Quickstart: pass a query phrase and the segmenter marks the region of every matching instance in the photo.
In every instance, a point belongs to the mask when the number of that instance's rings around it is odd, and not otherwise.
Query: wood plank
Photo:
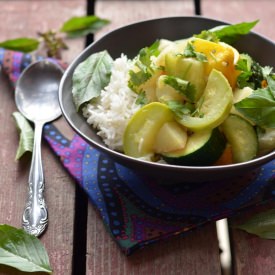
[[[55,274],[72,274],[72,268],[73,236],[74,220],[75,188],[75,183],[62,166],[47,144],[43,141],[42,150],[42,157],[43,161],[46,185],[45,195],[48,207],[49,215],[49,225],[46,233],[40,238],[49,253],[51,265]],[[25,157],[17,163],[14,159],[18,141],[18,134],[13,120],[11,115],[16,109],[13,99],[13,92],[6,79],[1,75],[0,84],[1,90],[0,113],[0,118],[1,122],[0,133],[1,144],[0,151],[0,160],[1,164],[0,169],[0,209],[0,223],[6,223],[20,228],[23,210],[27,196],[27,186],[30,163],[30,157]],[[37,31],[45,31],[51,28],[58,28],[66,20],[75,15],[85,15],[86,0],[68,1],[64,0],[40,1],[24,1],[20,0],[18,1],[1,1],[0,20],[6,24],[0,24],[0,41],[24,36],[35,37]],[[82,50],[84,43],[83,39],[69,41],[69,49],[64,55],[64,60],[70,61]],[[0,266],[0,274],[21,274],[13,269]],[[57,124],[62,124],[67,127],[63,120],[59,120]],[[71,129],[65,132],[70,135]]]
[[[133,23],[139,21],[152,19],[160,17],[179,16],[187,16],[194,15],[194,9],[193,0],[181,1],[177,0],[169,1],[169,2],[162,0],[157,1],[151,0],[142,1],[122,0],[118,1],[114,0],[100,0],[96,2],[95,14],[99,16],[111,20],[111,24],[106,27],[97,33],[95,38],[97,39],[109,31],[118,28],[127,24]]]
[[[184,237],[175,237],[163,242],[158,243],[136,252],[131,256],[127,257],[122,253],[105,229],[100,219],[91,205],[89,205],[88,212],[89,210],[87,232],[87,274],[91,275],[104,274],[159,274],[220,274],[219,253],[217,237],[214,223],[189,234]],[[96,35],[96,40],[110,30],[136,21],[160,17],[182,15],[194,15],[193,1],[158,1],[106,1],[102,0],[97,2],[95,11],[96,15],[109,19],[113,22],[106,28]]]
[[[225,7],[225,1],[221,0],[202,0],[202,14],[205,16],[226,21],[232,23],[237,23],[245,21],[252,21],[258,19],[260,20],[254,30],[260,34],[265,36],[275,42],[275,33],[273,21],[274,20],[275,8],[273,1],[266,0],[260,1],[253,0],[239,1],[235,0],[227,1]],[[275,252],[274,241],[261,239],[253,235],[237,229],[231,229],[231,243],[233,251],[233,258],[235,274],[249,275],[268,274],[275,274]],[[246,214],[237,217],[239,221],[244,221]]]
[[[231,23],[238,23],[246,21],[253,21],[258,19],[260,20],[253,30],[264,36],[268,37],[270,39],[275,40],[275,33],[273,21],[274,20],[275,8],[273,1],[267,0],[261,0],[260,2],[256,0],[245,0],[241,1],[237,0],[226,1],[222,0],[201,0],[202,15],[208,17],[212,18],[217,19]]]
[[[97,217],[91,208],[88,218],[87,259],[87,274],[91,275],[102,274],[115,274],[128,275],[149,274],[155,275],[178,274],[203,274],[207,275],[220,274],[219,253],[214,223],[193,232],[183,237],[176,237],[154,244],[134,253],[134,254],[128,257],[124,255],[110,237],[103,225],[101,220]]]
[[[64,22],[73,16],[81,16],[86,14],[86,0],[73,0],[75,1],[59,0],[44,1],[34,0],[10,0],[8,1],[1,1],[0,18],[5,24],[0,24],[0,41],[21,37],[29,37],[38,38],[37,32],[44,32],[50,30],[58,30]],[[66,40],[69,45],[69,50],[65,51],[64,50],[63,59],[70,63],[84,47],[84,39],[80,38],[81,39],[74,39]]]
[[[261,239],[255,235],[246,232],[242,230],[237,229],[232,226],[242,223],[254,215],[275,208],[275,203],[271,201],[271,203],[259,206],[251,211],[247,211],[231,219],[230,220],[230,234],[233,251],[234,268],[235,274],[249,275],[266,274],[275,274],[275,251],[274,240]]]

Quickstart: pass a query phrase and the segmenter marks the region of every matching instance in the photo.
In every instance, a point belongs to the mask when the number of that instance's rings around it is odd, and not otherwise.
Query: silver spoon
[[[28,66],[22,73],[17,83],[15,91],[15,100],[18,110],[29,120],[33,122],[35,127],[32,159],[31,164],[29,178],[29,192],[26,206],[24,210],[22,224],[23,229],[30,234],[38,236],[42,234],[46,228],[48,223],[48,212],[43,193],[44,193],[44,178],[41,154],[41,142],[43,127],[45,123],[52,121],[59,117],[61,114],[58,98],[58,90],[63,71],[58,65],[48,61],[38,61]]]

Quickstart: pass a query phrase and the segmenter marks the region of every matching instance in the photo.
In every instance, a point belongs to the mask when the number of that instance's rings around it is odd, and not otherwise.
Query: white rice
[[[101,95],[94,101],[86,105],[83,109],[83,114],[87,119],[88,123],[98,130],[97,134],[101,137],[106,145],[111,149],[121,151],[123,150],[123,134],[130,117],[141,107],[136,104],[137,94],[132,91],[128,86],[129,72],[133,65],[132,61],[127,59],[126,55],[122,55],[121,57],[114,60],[110,81],[108,85],[101,91]]]

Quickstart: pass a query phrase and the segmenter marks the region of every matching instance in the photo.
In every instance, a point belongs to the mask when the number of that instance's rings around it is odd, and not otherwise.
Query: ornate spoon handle
[[[29,190],[28,197],[24,211],[23,215],[22,224],[23,229],[30,234],[37,236],[41,235],[47,227],[48,221],[48,213],[44,198],[44,178],[42,165],[41,150],[41,142],[43,125],[44,123],[40,122],[36,122],[35,125],[34,141],[33,152],[30,171],[29,178]]]

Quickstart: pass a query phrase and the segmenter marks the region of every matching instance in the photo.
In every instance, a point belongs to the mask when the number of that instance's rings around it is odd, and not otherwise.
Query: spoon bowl
[[[59,66],[52,62],[46,60],[42,60],[29,65],[22,73],[18,80],[15,92],[15,100],[18,110],[29,120],[33,122],[35,128],[33,150],[29,179],[29,193],[25,209],[24,209],[22,225],[23,229],[30,234],[37,236],[41,235],[47,226],[48,222],[48,213],[43,193],[44,193],[44,179],[41,154],[41,140],[43,127],[45,123],[52,121],[58,118],[61,114],[58,98],[58,93],[59,83],[63,74],[63,70]]]
[[[61,115],[61,110],[59,106],[58,97],[58,90],[60,79],[63,73],[62,69],[54,63],[47,61],[39,61],[34,63],[28,67],[23,71],[21,76],[18,81],[15,94],[15,101],[18,109],[27,119],[31,121],[38,120],[46,122],[52,121]]]

